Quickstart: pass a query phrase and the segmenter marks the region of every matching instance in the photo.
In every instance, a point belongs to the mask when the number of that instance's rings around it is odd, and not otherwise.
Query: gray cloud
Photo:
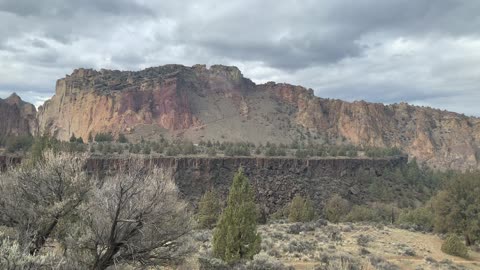
[[[46,91],[52,94],[56,79],[78,67],[129,69],[135,70],[151,66],[174,63],[191,65],[197,63],[238,65],[246,75],[258,82],[271,80],[301,84],[315,89],[317,95],[350,100],[362,99],[388,103],[406,101],[422,105],[437,106],[480,116],[476,103],[480,101],[477,92],[480,83],[477,78],[480,70],[480,15],[480,1],[454,0],[400,0],[392,1],[372,0],[344,1],[288,0],[279,2],[271,0],[217,1],[211,0],[193,1],[96,0],[76,1],[46,0],[42,1],[24,0],[0,0],[0,97],[10,90],[20,92],[31,91],[41,93],[28,95],[33,103],[43,99]],[[465,106],[453,105],[448,102],[463,102]]]

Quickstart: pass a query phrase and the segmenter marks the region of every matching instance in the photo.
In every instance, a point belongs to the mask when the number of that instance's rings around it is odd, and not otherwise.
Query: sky
[[[480,0],[341,0],[332,1],[318,0],[234,0],[224,1],[202,0],[167,1],[147,0],[0,0],[0,97],[4,98],[15,92],[24,99],[38,106],[54,94],[56,80],[80,67],[99,69],[139,70],[148,67],[174,63],[187,65],[202,64],[237,65],[245,76],[257,83],[271,81],[292,83],[314,89],[317,96],[328,98],[337,98],[349,101],[362,100],[387,103],[407,102],[412,104],[440,108],[480,117]]]

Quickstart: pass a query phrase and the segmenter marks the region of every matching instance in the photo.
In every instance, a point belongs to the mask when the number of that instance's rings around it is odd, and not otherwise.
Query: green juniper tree
[[[292,201],[289,206],[288,211],[288,218],[290,222],[308,222],[313,220],[315,215],[313,204],[312,200],[309,198],[304,198],[300,195],[296,195],[292,200]]]
[[[229,263],[233,263],[245,259],[252,259],[254,255],[260,251],[261,238],[256,229],[256,206],[254,200],[254,192],[249,183],[247,178],[243,173],[242,169],[239,169],[235,176],[228,196],[227,205],[220,218],[213,236],[213,252],[215,256]]]
[[[214,227],[217,222],[221,212],[222,211],[220,201],[218,194],[214,189],[210,189],[203,195],[199,203],[199,211],[197,215],[198,225],[201,228],[206,228],[210,229]]]

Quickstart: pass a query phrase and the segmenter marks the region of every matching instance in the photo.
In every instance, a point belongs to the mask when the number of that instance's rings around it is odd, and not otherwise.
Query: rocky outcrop
[[[31,104],[23,101],[17,94],[13,93],[12,95],[5,99],[0,99],[0,137],[14,136],[25,135],[32,135],[36,134],[38,128],[36,116],[36,108]]]
[[[333,158],[311,159],[280,158],[226,157],[205,158],[189,157],[165,157],[144,159],[147,166],[154,165],[172,172],[176,183],[182,194],[195,205],[208,188],[216,188],[225,199],[235,172],[241,167],[255,189],[258,202],[266,208],[267,213],[272,213],[287,204],[297,194],[308,196],[314,200],[317,207],[321,207],[332,194],[339,194],[353,203],[364,203],[370,200],[368,190],[373,178],[381,176],[385,170],[402,166],[407,163],[407,157],[400,156],[388,158],[375,159],[357,158]],[[115,171],[118,166],[125,166],[128,160],[112,158],[93,158],[88,161],[87,170],[101,177]]]
[[[62,79],[58,80],[55,95],[39,109],[40,130],[65,140],[73,134],[86,138],[89,133],[95,134],[99,132],[126,133],[133,140],[141,138],[152,139],[160,135],[194,140],[247,141],[258,143],[275,142],[289,143],[297,139],[322,143],[350,143],[363,146],[398,147],[413,157],[435,168],[446,169],[462,169],[479,168],[480,146],[480,119],[425,107],[412,106],[404,103],[389,105],[359,101],[354,103],[316,97],[311,89],[285,84],[269,83],[257,85],[245,78],[237,68],[222,66],[207,67],[202,65],[187,67],[179,65],[169,65],[131,72],[79,69]]]
[[[338,194],[354,203],[365,203],[372,200],[368,190],[373,180],[377,177],[381,177],[385,170],[403,167],[407,162],[407,156],[398,156],[387,158],[372,159],[364,158],[332,158],[310,159],[283,158],[225,157],[157,157],[144,159],[146,167],[156,166],[171,172],[176,183],[183,197],[195,205],[203,194],[211,188],[215,188],[225,200],[234,175],[241,167],[255,190],[257,202],[264,207],[267,213],[272,213],[290,202],[293,197],[298,194],[312,198],[315,202],[316,207],[321,208],[325,201],[334,194]],[[87,160],[86,170],[101,179],[107,175],[116,172],[119,167],[128,167],[130,159],[97,157],[92,157]],[[9,166],[21,163],[21,157],[0,156],[0,171],[4,171]]]

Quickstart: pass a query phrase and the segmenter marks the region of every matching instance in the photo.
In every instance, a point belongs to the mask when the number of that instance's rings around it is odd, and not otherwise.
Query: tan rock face
[[[56,94],[39,109],[38,118],[42,133],[49,133],[66,141],[72,133],[85,139],[89,133],[108,132],[136,132],[136,126],[145,125],[165,129],[167,133],[185,134],[191,139],[246,140],[254,142],[278,141],[288,142],[298,137],[298,129],[312,135],[308,140],[318,138],[335,143],[351,143],[357,145],[387,147],[397,147],[433,167],[462,169],[477,168],[480,144],[480,119],[470,118],[459,114],[405,104],[385,105],[360,101],[351,103],[338,100],[324,99],[314,96],[313,90],[287,84],[268,83],[256,85],[244,77],[236,67],[196,65],[192,67],[177,65],[168,65],[135,72],[127,72],[104,70],[99,71],[79,69],[57,82]]]
[[[5,99],[0,99],[0,136],[34,135],[37,132],[38,126],[36,118],[36,108],[32,104],[22,101],[20,97],[14,93],[9,97]]]

